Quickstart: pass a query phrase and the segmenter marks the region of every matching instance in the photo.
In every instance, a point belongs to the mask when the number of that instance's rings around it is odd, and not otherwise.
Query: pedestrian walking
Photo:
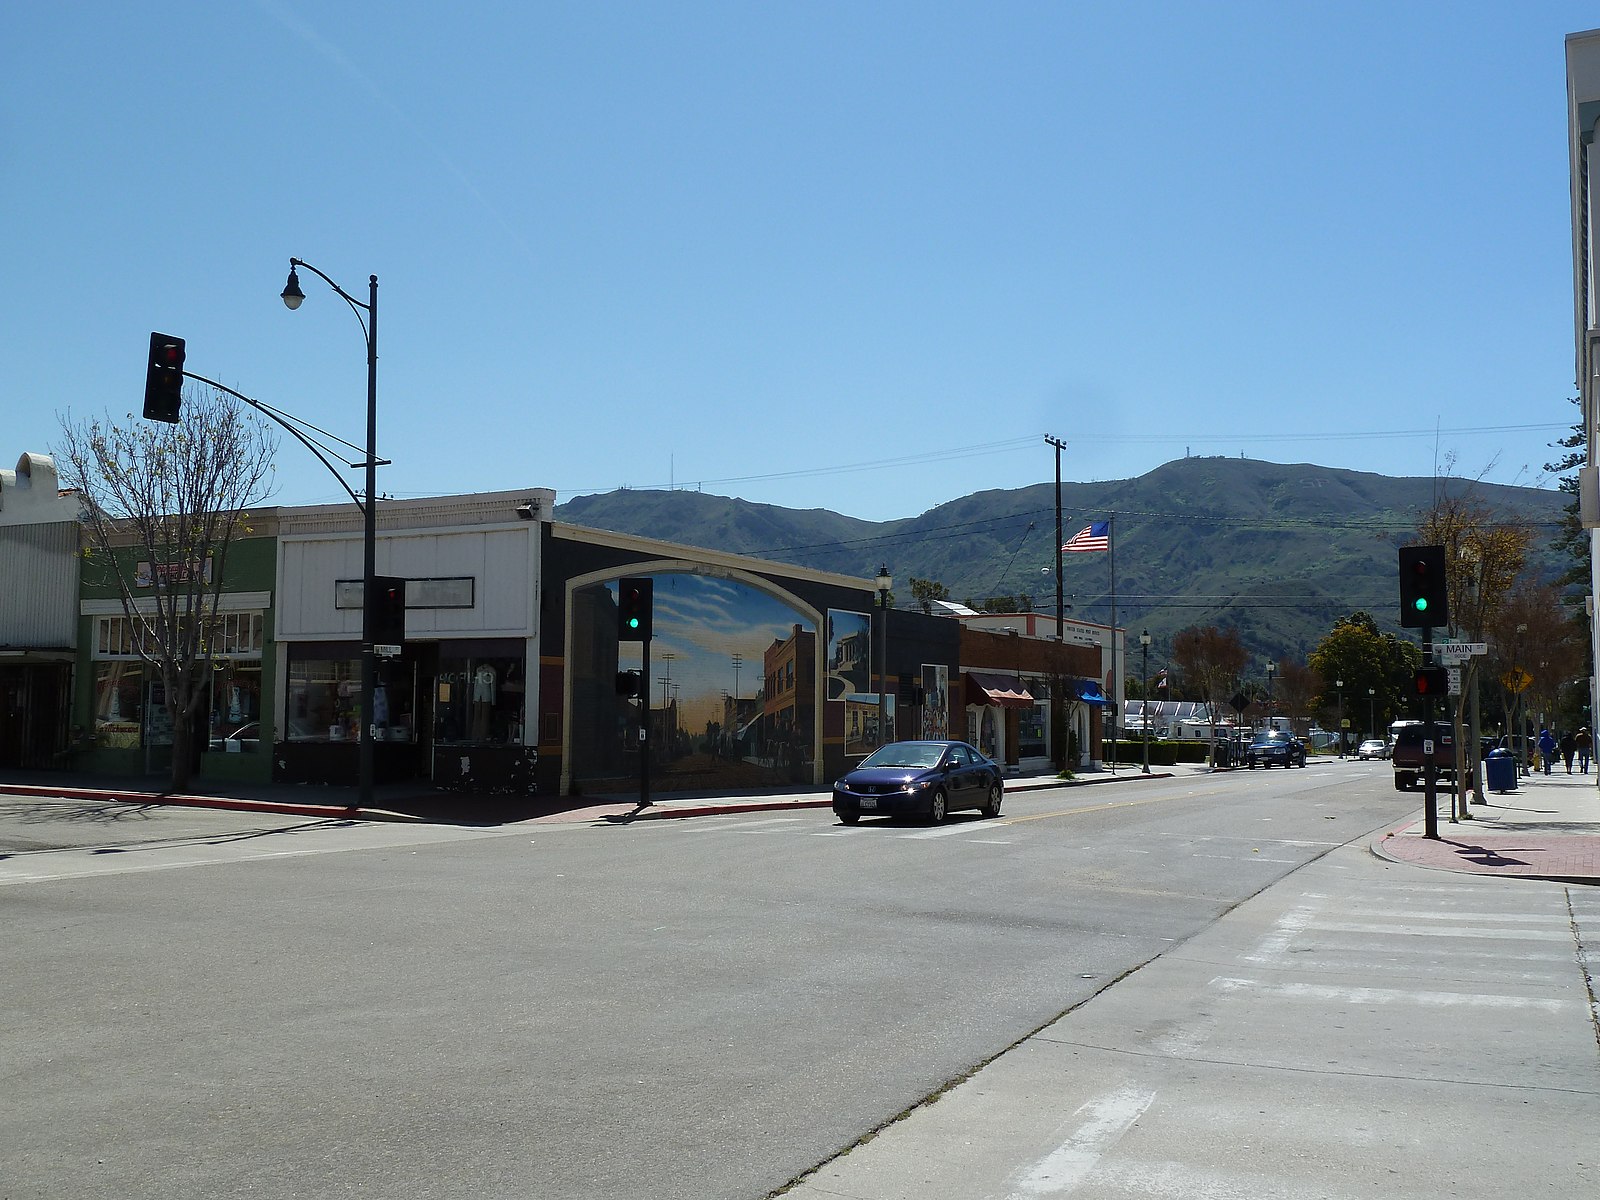
[[[1558,748],[1558,742],[1547,728],[1541,728],[1537,742],[1537,748],[1542,761],[1543,773],[1548,776],[1552,773],[1553,762]]]
[[[1581,773],[1587,775],[1591,758],[1592,746],[1592,737],[1587,727],[1582,727],[1574,738]]]
[[[1576,750],[1576,739],[1573,731],[1569,730],[1562,733],[1559,739],[1559,747],[1561,756],[1565,763],[1566,773],[1570,775],[1572,771],[1573,761]]]

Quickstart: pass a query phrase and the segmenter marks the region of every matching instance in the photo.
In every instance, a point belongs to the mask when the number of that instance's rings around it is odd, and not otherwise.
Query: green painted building
[[[277,556],[276,511],[252,514],[250,533],[231,542],[219,566],[217,558],[194,566],[210,584],[215,570],[221,571],[221,588],[206,631],[211,657],[206,681],[208,696],[195,716],[197,782],[270,781],[275,657],[273,651],[273,595]],[[136,626],[128,617],[117,580],[108,564],[90,555],[82,562],[76,685],[73,701],[74,766],[92,773],[126,777],[170,774],[173,739],[158,672],[139,657],[135,649]],[[158,590],[168,583],[136,547],[118,553],[138,611],[152,611]]]

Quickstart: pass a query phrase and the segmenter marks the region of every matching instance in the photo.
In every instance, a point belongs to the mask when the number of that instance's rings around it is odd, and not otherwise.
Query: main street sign
[[[1487,654],[1487,644],[1482,642],[1447,642],[1434,644],[1433,649],[1437,661],[1444,665],[1458,664],[1473,656],[1479,656]]]

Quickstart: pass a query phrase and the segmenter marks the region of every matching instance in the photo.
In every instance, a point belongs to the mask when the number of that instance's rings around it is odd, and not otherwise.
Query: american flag
[[[1110,541],[1109,534],[1109,523],[1101,521],[1092,523],[1064,543],[1061,548],[1064,552],[1093,552],[1109,550]]]
[[[1157,674],[1157,687],[1163,689],[1168,687],[1168,682],[1167,671],[1164,669]]]

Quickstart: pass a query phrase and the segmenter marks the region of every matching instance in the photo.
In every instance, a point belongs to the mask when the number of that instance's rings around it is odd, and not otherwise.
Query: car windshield
[[[895,743],[880,748],[860,763],[861,767],[904,767],[927,768],[937,765],[944,751],[943,745],[927,743]]]
[[[1258,735],[1255,740],[1257,744],[1267,744],[1283,742],[1287,741],[1287,735],[1280,732],[1265,732]]]

